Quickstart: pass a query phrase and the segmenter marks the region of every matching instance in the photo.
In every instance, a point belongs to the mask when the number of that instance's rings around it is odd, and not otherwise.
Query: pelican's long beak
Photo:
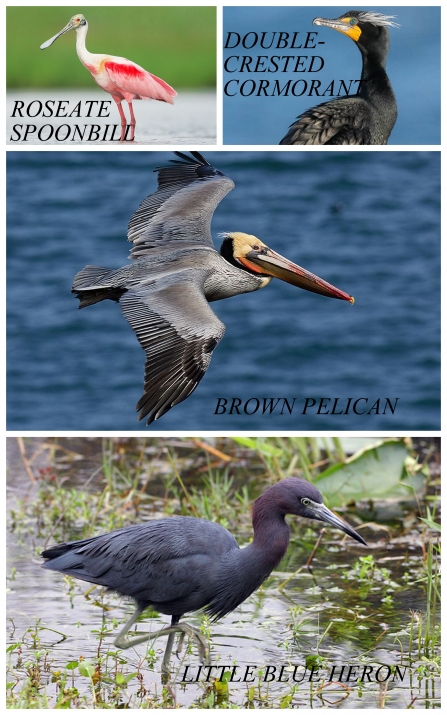
[[[347,301],[353,304],[355,299],[348,294],[294,263],[283,257],[269,248],[263,246],[263,251],[259,252],[254,250],[250,252],[245,256],[245,260],[241,258],[238,259],[249,267],[259,272],[260,267],[263,273],[276,277],[286,282],[306,290],[312,292],[328,297]],[[251,267],[250,263],[255,265]]]
[[[314,518],[326,522],[350,536],[357,541],[367,546],[367,544],[361,536],[348,524],[342,520],[331,511],[323,504],[316,504],[315,501],[312,505],[312,510],[314,513]]]
[[[361,30],[358,24],[350,24],[350,18],[347,17],[342,19],[334,19],[316,18],[312,21],[314,25],[320,25],[329,27],[348,36],[352,39],[357,42],[359,39],[361,34]]]
[[[42,50],[47,48],[52,44],[54,43],[56,39],[67,32],[77,27],[76,23],[73,22],[72,18],[67,25],[58,33],[54,36],[42,44],[40,47]]]

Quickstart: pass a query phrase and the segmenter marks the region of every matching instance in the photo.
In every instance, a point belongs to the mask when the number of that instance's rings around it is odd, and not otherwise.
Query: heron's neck
[[[273,511],[268,499],[263,500],[264,494],[255,501],[253,508],[253,519],[254,537],[252,543],[242,549],[232,549],[223,560],[219,576],[220,587],[210,600],[209,613],[219,618],[232,611],[259,587],[277,566],[283,557],[287,549],[289,541],[289,529],[284,519],[284,513],[278,510]]]
[[[88,30],[88,24],[86,24],[77,28],[76,33],[76,49],[79,60],[85,65],[91,64],[91,55],[86,48],[86,44],[85,43]]]
[[[249,548],[252,553],[252,557],[258,558],[262,561],[263,565],[262,569],[265,574],[264,579],[277,566],[285,554],[288,548],[290,533],[289,528],[284,519],[285,513],[277,509],[272,511],[272,505],[269,498],[263,494],[255,502],[253,506],[252,517],[254,536],[253,541]]]

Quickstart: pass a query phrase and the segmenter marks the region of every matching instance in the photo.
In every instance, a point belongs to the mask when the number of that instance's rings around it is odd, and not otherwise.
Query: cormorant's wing
[[[158,173],[158,190],[145,199],[131,218],[128,227],[128,238],[134,245],[129,258],[138,259],[155,249],[173,242],[177,245],[181,242],[187,245],[201,245],[212,246],[211,229],[211,220],[215,209],[228,192],[234,188],[234,182],[209,164],[199,152],[193,151],[190,156],[180,152],[175,152],[181,161],[173,160],[170,166],[155,169]]]
[[[332,100],[312,108],[300,115],[290,127],[288,133],[281,141],[280,145],[322,145],[326,144],[363,145],[372,143],[370,128],[370,109],[364,99],[359,97],[348,97],[337,100]]]
[[[195,389],[204,375],[210,363],[212,352],[222,338],[226,328],[211,309],[204,295],[201,282],[183,279],[181,281],[157,283],[128,290],[119,300],[123,314],[133,329],[146,354],[144,392],[136,407],[140,419],[148,416],[147,425],[159,418],[175,405],[186,399]]]

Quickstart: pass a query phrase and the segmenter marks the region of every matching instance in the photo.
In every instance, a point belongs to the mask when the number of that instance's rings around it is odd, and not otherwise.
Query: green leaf
[[[68,670],[74,670],[79,665],[79,661],[70,661],[70,662],[66,664],[65,668]]]
[[[440,524],[435,522],[430,519],[426,518],[419,519],[429,527],[439,532],[441,531],[441,527]]]
[[[338,464],[329,468],[316,477],[314,482],[324,494],[327,501],[333,506],[340,506],[352,500],[357,500],[371,497],[392,498],[413,497],[413,489],[417,492],[421,491],[425,482],[425,477],[419,472],[408,476],[405,468],[405,462],[408,452],[406,445],[400,438],[375,443],[358,451],[342,464]]]
[[[83,661],[79,663],[79,671],[81,675],[91,678],[94,674],[95,672],[95,668],[91,662],[87,661]]]
[[[119,685],[127,685],[130,680],[136,676],[139,673],[136,672],[125,675],[120,673],[116,673],[116,683]]]

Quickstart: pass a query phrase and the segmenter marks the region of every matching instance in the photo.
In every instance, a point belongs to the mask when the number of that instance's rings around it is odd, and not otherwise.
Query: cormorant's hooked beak
[[[69,22],[61,31],[51,38],[45,42],[40,46],[40,49],[45,49],[55,42],[56,39],[67,32],[78,27],[80,23],[74,23],[73,17]]]
[[[359,40],[362,31],[357,23],[353,24],[350,23],[351,18],[335,19],[315,18],[312,24],[326,26],[331,28],[348,36],[356,42]]]
[[[249,252],[244,258],[238,258],[242,263],[255,272],[266,274],[280,279],[286,282],[306,290],[312,292],[328,297],[347,301],[353,304],[355,299],[346,293],[294,263],[290,261],[266,246],[260,251],[254,250]]]
[[[367,544],[361,536],[348,524],[342,520],[331,511],[323,504],[316,504],[315,501],[312,505],[312,510],[314,514],[314,518],[328,523],[338,529],[350,536],[357,541],[367,546]]]

